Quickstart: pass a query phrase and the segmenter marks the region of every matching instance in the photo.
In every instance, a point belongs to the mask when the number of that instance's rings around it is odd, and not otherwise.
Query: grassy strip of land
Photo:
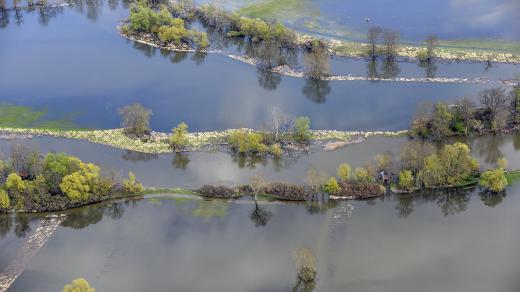
[[[510,185],[510,186],[520,182],[520,170],[514,170],[510,171],[506,171],[505,174],[505,175],[508,181],[508,185]]]
[[[121,149],[154,154],[169,153],[174,152],[168,141],[170,134],[166,133],[153,133],[151,139],[145,140],[130,137],[124,133],[124,129],[90,130],[57,130],[30,128],[22,128],[0,127],[0,133],[14,135],[46,136],[87,141],[94,143],[110,146]],[[227,139],[234,129],[229,129],[222,131],[190,133],[187,134],[188,146],[185,151],[200,151],[206,146],[216,146],[227,143]],[[347,140],[354,136],[361,135],[366,137],[378,135],[391,136],[399,136],[406,135],[406,131],[391,132],[387,131],[364,132],[350,131],[320,130],[315,130],[310,132],[312,133],[312,140]]]

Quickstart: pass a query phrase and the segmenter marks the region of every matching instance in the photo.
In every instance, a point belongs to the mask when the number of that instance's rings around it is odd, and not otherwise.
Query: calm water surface
[[[187,122],[192,130],[212,130],[241,127],[260,128],[268,122],[269,108],[275,105],[295,116],[303,115],[311,117],[314,128],[374,130],[372,129],[394,130],[406,128],[420,103],[441,100],[452,101],[464,96],[475,98],[478,92],[492,85],[370,82],[312,82],[301,79],[277,76],[267,76],[254,67],[234,61],[224,56],[211,54],[202,59],[189,54],[179,53],[169,54],[153,48],[133,43],[120,37],[115,28],[119,20],[126,17],[129,11],[120,3],[114,10],[107,4],[87,5],[64,8],[46,18],[36,11],[23,14],[23,23],[16,25],[14,12],[10,12],[8,25],[0,31],[0,89],[0,102],[31,106],[36,109],[48,109],[47,119],[71,119],[78,127],[111,128],[119,126],[118,108],[137,101],[153,110],[152,127],[157,130],[168,131],[181,121]],[[502,65],[486,69],[483,64],[437,64],[437,77],[486,77],[494,80],[513,77],[518,71],[518,66]],[[338,74],[352,73],[363,76],[367,74],[367,64],[364,60],[338,59],[332,61],[332,70]],[[423,77],[426,72],[415,64],[398,63],[397,76]],[[379,62],[376,66],[381,71],[384,64]]]
[[[306,205],[260,204],[262,210],[269,213],[268,220],[257,220],[251,217],[255,205],[245,201],[234,203],[174,200],[167,197],[91,206],[67,212],[68,218],[39,252],[33,257],[25,271],[14,284],[10,291],[59,291],[64,284],[77,277],[85,277],[98,290],[113,291],[289,291],[296,283],[296,271],[293,261],[293,252],[302,246],[310,249],[317,259],[318,274],[315,291],[518,291],[519,252],[520,234],[517,225],[520,215],[517,211],[520,206],[520,187],[508,188],[505,195],[488,196],[480,193],[445,193],[387,197],[379,200],[351,202],[354,208],[351,217],[341,211],[347,203]],[[0,240],[0,256],[9,250],[3,248],[21,227],[15,223]],[[38,222],[38,218],[30,218],[31,226]]]

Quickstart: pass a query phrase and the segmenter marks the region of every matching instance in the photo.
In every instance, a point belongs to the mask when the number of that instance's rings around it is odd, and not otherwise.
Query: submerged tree
[[[293,252],[293,257],[297,270],[297,280],[295,286],[293,287],[293,291],[312,292],[316,286],[316,278],[317,272],[316,257],[312,251],[308,248],[304,247],[300,247],[300,248]]]
[[[396,51],[397,42],[399,41],[399,33],[393,30],[389,29],[385,29],[383,32],[383,41],[385,48],[386,59],[387,58],[391,58],[395,57]]]
[[[371,49],[371,55],[372,59],[375,59],[377,55],[377,51],[376,53],[378,43],[380,38],[383,31],[382,28],[376,26],[374,27],[370,27],[367,34],[367,38],[369,42]]]
[[[304,55],[305,70],[307,75],[310,79],[314,79],[319,80],[330,75],[330,65],[329,56],[327,52],[324,44],[320,41],[314,40],[310,45],[307,51]]]
[[[131,105],[123,107],[118,110],[119,113],[122,118],[121,124],[127,134],[132,135],[139,137],[143,137],[149,135],[151,130],[150,131],[149,121],[152,111],[148,109],[137,103]]]
[[[497,130],[503,128],[507,124],[510,114],[509,107],[510,103],[508,94],[507,96],[503,87],[494,87],[496,88],[487,89],[480,93],[480,101],[486,112],[488,116],[488,122],[491,130]]]
[[[331,88],[328,80],[308,79],[305,83],[304,88],[303,86],[302,92],[307,98],[314,102],[319,104],[325,102],[327,95],[329,95],[331,91]]]

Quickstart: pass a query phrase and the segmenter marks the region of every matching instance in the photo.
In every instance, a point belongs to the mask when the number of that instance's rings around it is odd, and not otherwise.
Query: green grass
[[[21,106],[5,103],[0,103],[0,127],[19,128],[31,128],[51,130],[63,130],[80,129],[69,119],[60,119],[56,120],[46,119],[47,110],[35,110],[27,106]]]
[[[508,181],[508,185],[513,185],[519,182],[520,182],[520,170],[516,170],[512,171],[507,171],[505,174],[506,177]]]
[[[152,194],[174,194],[193,195],[200,195],[198,193],[188,189],[178,188],[148,188],[139,193],[139,194],[143,195]]]
[[[320,15],[318,11],[309,7],[311,2],[307,0],[261,0],[238,9],[238,13],[242,15],[259,18],[268,19],[276,19],[281,21],[286,20],[294,20],[297,18],[305,16],[315,16]]]
[[[439,43],[441,47],[453,48],[470,49],[495,50],[511,52],[513,53],[520,54],[520,42],[516,41],[511,41],[496,39],[463,39],[459,40],[441,40]]]

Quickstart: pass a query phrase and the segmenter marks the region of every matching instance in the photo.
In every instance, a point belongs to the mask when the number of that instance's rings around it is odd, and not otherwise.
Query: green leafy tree
[[[6,191],[2,189],[0,189],[0,208],[3,209],[8,209],[10,205],[10,199]]]
[[[328,179],[324,187],[325,192],[326,192],[330,195],[337,195],[340,191],[341,190],[339,185],[335,177],[332,177]]]
[[[344,164],[340,164],[337,170],[337,176],[342,180],[346,182],[346,181],[350,180],[352,170],[350,165],[346,163],[342,163]]]
[[[80,170],[81,161],[77,157],[71,156],[65,153],[50,153],[45,156],[43,163],[43,174],[48,188],[51,194],[58,194],[62,192],[59,186],[64,176]]]
[[[283,151],[282,147],[279,144],[275,143],[277,144],[272,144],[269,151],[273,156],[277,157],[281,157],[283,155]]]
[[[259,153],[266,153],[269,149],[263,142],[263,138],[261,134],[253,132],[248,132],[245,130],[236,130],[231,133],[228,138],[228,141],[231,145],[234,150],[240,153],[250,153],[254,154]]]
[[[176,152],[178,152],[184,147],[188,144],[188,125],[183,122],[176,127],[176,128],[172,129],[173,134],[170,138],[170,144]]]
[[[310,139],[312,135],[311,136],[310,129],[310,119],[307,117],[302,116],[297,118],[296,119],[294,123],[294,137],[296,141],[300,142],[304,142]]]
[[[143,191],[143,186],[138,182],[137,182],[135,174],[133,172],[129,172],[128,177],[128,179],[123,180],[123,190],[127,193],[131,194],[135,194]]]
[[[7,178],[6,183],[5,185],[7,190],[12,197],[19,196],[20,196],[24,193],[26,189],[26,185],[25,183],[20,176],[16,173],[11,173]]]
[[[369,183],[374,182],[374,177],[370,170],[366,167],[358,167],[360,168],[356,168],[355,172],[356,180],[360,182],[365,182]]]
[[[469,146],[463,143],[457,142],[450,145],[445,145],[440,151],[425,158],[424,167],[421,172],[422,181],[427,187],[452,186],[463,183],[465,181],[478,173],[479,167],[478,162],[471,156]]]
[[[504,169],[499,167],[499,168],[494,169],[486,171],[481,175],[479,183],[481,186],[492,192],[500,192],[504,190],[508,185],[508,181],[505,175]]]
[[[80,167],[80,171],[77,171],[64,177],[60,186],[61,189],[67,196],[71,201],[84,201],[89,199],[93,194],[93,190],[96,189],[99,180],[100,168],[90,163],[82,163]]]
[[[412,172],[409,170],[402,170],[399,174],[398,178],[398,182],[399,188],[404,190],[409,191],[413,189],[414,183],[414,178]]]
[[[452,124],[453,114],[449,110],[447,104],[440,102],[435,106],[432,117],[430,127],[430,131],[432,138],[436,140],[440,140],[453,134],[450,128],[451,122]]]
[[[95,292],[96,290],[90,286],[90,284],[83,278],[79,278],[74,280],[73,279],[72,283],[65,285],[62,291],[63,292]]]

